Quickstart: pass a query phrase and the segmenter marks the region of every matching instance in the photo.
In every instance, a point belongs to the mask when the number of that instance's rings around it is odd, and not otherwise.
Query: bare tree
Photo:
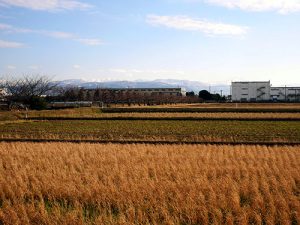
[[[64,89],[64,93],[62,95],[63,97],[61,98],[65,101],[75,101],[79,99],[77,99],[78,95],[78,91],[79,92],[78,88],[70,87],[72,88],[66,88]]]
[[[82,101],[84,101],[86,96],[85,97],[85,92],[83,88],[81,88],[78,92],[77,100]]]
[[[2,83],[0,86],[3,86],[6,90],[9,96],[8,95],[8,100],[12,101],[13,102],[18,102],[30,105],[30,107],[35,108],[34,106],[37,104],[40,104],[42,100],[46,101],[41,98],[56,87],[56,84],[53,83],[49,77],[45,76],[31,76],[27,75],[29,76],[24,76],[20,78],[17,78],[5,79],[0,83]]]
[[[21,78],[16,78],[5,80],[3,85],[13,100],[28,100],[33,97],[40,97],[44,95],[48,92],[52,90],[53,90],[56,85],[52,83],[50,78],[46,76],[25,76]]]
[[[94,101],[100,101],[101,97],[101,94],[100,89],[97,89],[94,94]]]

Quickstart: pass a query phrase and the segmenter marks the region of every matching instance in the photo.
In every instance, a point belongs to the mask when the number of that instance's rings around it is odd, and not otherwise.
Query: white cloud
[[[3,31],[7,33],[28,33],[41,35],[54,38],[61,39],[67,39],[71,40],[76,41],[82,44],[92,46],[102,45],[103,44],[102,40],[98,39],[81,38],[74,34],[66,32],[58,31],[37,30],[22,28],[12,26],[12,25],[0,23],[0,31]]]
[[[21,48],[25,46],[23,43],[18,42],[14,42],[2,40],[0,38],[0,48]]]
[[[29,69],[34,70],[38,70],[39,68],[40,67],[36,65],[32,65],[28,67]]]
[[[114,69],[109,69],[108,71],[112,73],[129,74],[145,74],[149,75],[162,74],[185,74],[185,72],[184,71],[168,70],[162,70],[164,69],[158,70],[144,70],[136,69],[118,68],[112,68]],[[106,70],[100,70],[101,72],[105,72]]]
[[[27,33],[34,32],[33,30],[20,28],[14,27],[12,25],[0,23],[0,30],[7,31],[5,32],[12,33]]]
[[[76,69],[76,70],[81,68],[81,66],[76,64],[72,66],[74,67],[72,68]]]
[[[17,67],[13,65],[9,65],[8,64],[7,69],[11,70],[15,70],[16,68]]]
[[[108,71],[115,73],[130,73],[130,70],[126,69],[122,69],[116,68],[115,69],[111,69]]]
[[[104,43],[99,39],[92,39],[84,38],[80,38],[78,39],[74,39],[77,41],[81,43],[86,45],[93,46],[103,45]]]
[[[36,33],[41,34],[46,36],[55,38],[60,39],[71,39],[75,37],[75,35],[70,33],[58,31],[33,31],[33,33]]]
[[[12,29],[12,26],[8,25],[9,24],[4,24],[0,23],[0,30],[7,30]]]
[[[0,0],[0,6],[13,7],[20,7],[29,9],[33,10],[48,11],[71,10],[77,9],[82,10],[87,9],[93,7],[89,4],[74,0]]]
[[[163,26],[171,28],[180,30],[195,31],[199,31],[208,35],[214,35],[237,36],[242,36],[246,34],[249,28],[248,27],[222,23],[218,22],[210,22],[206,20],[196,19],[191,18],[186,16],[165,16],[151,15],[147,15],[147,22],[152,25]]]
[[[152,80],[165,78],[163,79],[180,79],[194,76],[195,77],[199,76],[199,74],[203,74],[203,71],[199,71],[185,70],[169,68],[128,68],[124,67],[124,68],[120,67],[120,68],[116,67],[118,68],[102,68],[97,70],[97,74],[95,76],[101,77],[101,80],[136,80],[143,81],[151,79]]]
[[[300,0],[206,0],[204,1],[212,4],[221,6],[232,9],[237,8],[242,10],[251,11],[259,11],[257,12],[266,11],[275,11],[282,14],[286,14],[294,12],[299,12],[300,10]]]

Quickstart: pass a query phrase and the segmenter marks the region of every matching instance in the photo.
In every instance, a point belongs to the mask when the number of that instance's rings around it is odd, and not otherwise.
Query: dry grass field
[[[95,112],[91,111],[90,113],[85,111],[67,110],[58,110],[56,111],[35,111],[29,112],[28,117],[36,119],[37,118],[78,118],[82,119],[89,118],[129,118],[127,119],[134,118],[168,118],[199,118],[212,119],[216,118],[225,119],[263,119],[278,119],[276,120],[285,119],[300,119],[300,113],[225,113],[165,113],[103,113]]]
[[[181,105],[183,107],[203,107],[207,108],[211,107],[213,108],[217,107],[230,108],[271,108],[300,108],[300,104],[298,103],[201,103],[197,104],[185,104]],[[181,107],[180,106],[180,105],[177,106]]]
[[[129,106],[125,104],[112,104],[111,107],[115,107],[120,108],[124,107],[128,108],[133,107],[143,107],[141,108],[148,107],[146,108],[152,107],[156,108],[173,107],[178,107],[189,108],[187,107],[196,108],[300,108],[300,104],[298,103],[194,103],[190,104],[182,103],[178,103],[176,104],[170,104],[158,105],[148,106],[142,105],[138,106],[137,104]]]
[[[236,146],[224,145],[134,145],[51,143],[42,144],[23,143],[0,143],[0,224],[146,224],[241,224],[295,225],[300,223],[300,146],[290,146],[272,147],[253,145],[240,145]]]
[[[260,119],[271,118],[284,119],[288,118],[293,119],[300,119],[300,113],[290,112],[276,112],[276,109],[300,109],[300,104],[252,104],[242,104],[237,108],[255,109],[259,108],[270,109],[274,109],[274,112],[267,112],[263,113],[259,112],[245,112],[241,113],[235,112],[125,112],[117,113],[119,112],[109,113],[101,113],[101,109],[96,107],[88,108],[60,109],[62,110],[45,110],[41,111],[31,110],[27,112],[23,111],[0,111],[0,121],[16,120],[25,119],[26,115],[30,118],[48,117],[81,118],[109,118],[120,117],[129,118],[142,117],[146,118],[148,117],[159,118],[164,117],[168,118],[172,117],[179,118],[185,117],[190,118],[256,118]],[[218,109],[227,108],[235,108],[233,104],[229,103],[223,104],[207,104],[204,103],[202,104],[176,105],[172,107],[179,107],[192,108],[209,109],[214,108]],[[163,109],[162,105],[158,109]],[[152,107],[145,108],[151,110]]]
[[[155,224],[194,225],[219,224],[242,225],[246,224],[279,225],[300,225],[300,146],[295,144],[300,142],[300,113],[295,111],[290,114],[279,109],[300,109],[300,104],[241,104],[237,107],[256,109],[251,112],[198,112],[197,108],[206,109],[235,108],[236,104],[195,104],[167,106],[171,111],[175,107],[188,107],[197,111],[187,112],[150,112],[154,107],[147,107],[150,111],[104,113],[98,108],[85,108],[37,111],[27,111],[27,117],[36,119],[25,120],[26,112],[0,112],[0,139],[10,139],[11,143],[0,142],[0,224],[38,224]],[[185,145],[181,143],[198,142],[253,143],[257,145]],[[55,140],[76,141],[119,141],[123,144],[60,143]],[[124,141],[149,141],[157,144],[125,144]],[[31,139],[36,141],[52,139],[51,143],[30,143]],[[161,145],[160,142],[168,141],[181,144]],[[261,107],[272,110],[259,113]],[[17,142],[13,139],[25,141],[24,143]],[[272,146],[261,145],[269,142]]]

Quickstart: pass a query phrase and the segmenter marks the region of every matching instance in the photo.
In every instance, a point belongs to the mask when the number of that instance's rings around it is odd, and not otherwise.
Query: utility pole
[[[220,90],[221,94],[221,98],[222,96],[223,90]]]
[[[28,109],[25,105],[25,111],[26,109],[25,114],[25,118],[28,119]]]
[[[285,87],[285,103],[287,101],[287,97],[286,84]]]

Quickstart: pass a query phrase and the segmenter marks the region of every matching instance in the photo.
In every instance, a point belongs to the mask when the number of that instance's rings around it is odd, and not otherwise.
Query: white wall
[[[232,101],[266,101],[270,100],[270,81],[266,82],[232,82]]]
[[[300,101],[300,87],[271,87],[270,96],[271,94],[271,100],[286,101]]]

